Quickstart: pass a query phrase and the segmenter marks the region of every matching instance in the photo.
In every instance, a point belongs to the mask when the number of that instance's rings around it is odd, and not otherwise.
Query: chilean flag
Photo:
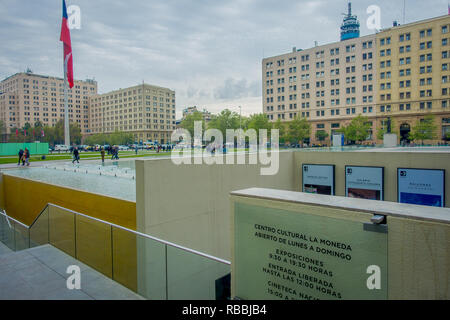
[[[61,33],[60,39],[64,44],[64,64],[68,63],[67,64],[67,77],[69,84],[69,88],[73,88],[74,84],[73,75],[73,61],[71,41],[70,32],[68,25],[68,18],[65,0],[63,0],[63,15]]]

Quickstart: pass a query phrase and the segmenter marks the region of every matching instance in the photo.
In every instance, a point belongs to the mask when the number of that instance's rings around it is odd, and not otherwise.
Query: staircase
[[[142,297],[105,276],[50,245],[46,245],[15,252],[0,243],[0,300],[143,300]],[[67,278],[72,275],[66,273],[67,267],[75,265],[81,269],[81,290],[68,290],[67,285]]]

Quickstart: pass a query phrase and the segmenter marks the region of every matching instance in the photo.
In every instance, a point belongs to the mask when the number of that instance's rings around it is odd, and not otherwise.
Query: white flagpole
[[[65,104],[64,113],[64,127],[65,145],[69,147],[70,149],[70,132],[69,122],[68,101],[68,90],[67,86],[68,82],[67,77],[67,67],[68,61],[70,57],[70,53],[65,59],[64,66],[64,100]]]

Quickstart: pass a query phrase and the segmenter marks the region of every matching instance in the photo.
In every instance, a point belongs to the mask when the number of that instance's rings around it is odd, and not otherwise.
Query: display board
[[[303,192],[307,193],[311,193],[327,195],[335,195],[335,165],[320,165],[304,164],[302,167],[302,188]]]
[[[423,169],[418,169],[398,168],[398,202],[412,204],[430,206],[441,207],[445,207],[445,170]]]
[[[326,300],[343,299],[387,299],[387,233],[365,231],[362,222],[333,218],[329,217],[252,205],[236,202],[234,208],[234,235],[233,276],[234,296],[244,300],[275,300],[279,299],[304,300],[322,299]],[[378,284],[377,288],[367,285],[372,282],[372,277],[377,277]],[[377,269],[377,274],[371,273]]]
[[[372,200],[384,200],[384,167],[374,167],[352,166],[346,166],[346,184],[345,193],[347,197],[358,198]]]

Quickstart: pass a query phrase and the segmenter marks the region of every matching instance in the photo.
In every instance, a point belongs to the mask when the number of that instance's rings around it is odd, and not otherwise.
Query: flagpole
[[[65,104],[64,113],[64,129],[65,145],[69,147],[70,149],[70,134],[68,104],[68,90],[67,86],[68,82],[67,77],[67,72],[68,56],[65,60],[64,65],[64,100]]]

